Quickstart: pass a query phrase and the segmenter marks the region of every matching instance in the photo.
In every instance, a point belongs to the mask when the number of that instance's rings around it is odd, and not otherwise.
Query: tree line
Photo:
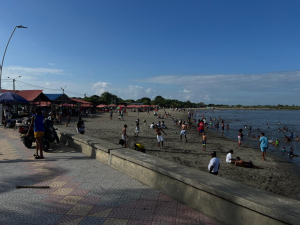
[[[95,106],[100,104],[104,104],[108,105],[113,104],[119,105],[117,104],[134,103],[141,103],[144,105],[157,105],[161,107],[184,108],[201,108],[205,107],[214,108],[230,108],[253,109],[295,109],[299,110],[300,106],[292,105],[293,106],[279,104],[275,106],[276,105],[263,105],[245,106],[238,104],[239,105],[216,104],[206,104],[202,102],[197,103],[193,103],[189,100],[185,101],[182,101],[174,99],[166,99],[161,96],[156,96],[153,101],[149,97],[144,97],[136,100],[130,99],[125,100],[109,92],[103,92],[100,96],[96,95],[91,95],[93,96],[83,98],[83,100],[90,102]]]

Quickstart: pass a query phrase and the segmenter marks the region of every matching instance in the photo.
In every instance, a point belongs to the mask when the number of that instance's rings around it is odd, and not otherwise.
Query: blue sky
[[[262,104],[293,104],[300,105],[299,95],[300,87],[300,26],[300,1],[294,0],[255,0],[247,1],[233,0],[179,1],[175,0],[147,1],[142,0],[72,1],[11,0],[2,2],[0,10],[0,55],[2,56],[10,34],[16,25],[28,26],[28,29],[17,29],[9,45],[3,66],[2,87],[12,89],[12,82],[6,78],[22,76],[16,84],[16,89],[44,89],[44,93],[61,93],[60,87],[65,87],[66,94],[73,96],[100,94],[106,90],[125,99],[137,99],[143,97],[153,98],[158,95],[185,101],[225,104],[257,105]]]

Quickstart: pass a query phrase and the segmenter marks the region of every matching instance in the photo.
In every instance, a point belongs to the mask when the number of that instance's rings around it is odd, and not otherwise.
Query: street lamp
[[[62,102],[64,102],[64,91],[67,86],[66,85],[63,89],[61,86],[62,92],[63,90]]]
[[[9,77],[7,78],[13,79],[13,90],[15,90],[15,83],[16,79],[21,78],[23,76],[18,76],[20,77],[14,78]]]
[[[13,31],[7,43],[4,53],[2,60],[2,62],[0,66],[0,93],[1,95],[1,90],[2,90],[1,86],[1,82],[2,72],[4,60],[7,48],[12,37],[17,27],[18,28],[27,28],[27,27],[20,25],[18,26],[16,26]],[[0,104],[0,125],[2,125],[2,104]]]

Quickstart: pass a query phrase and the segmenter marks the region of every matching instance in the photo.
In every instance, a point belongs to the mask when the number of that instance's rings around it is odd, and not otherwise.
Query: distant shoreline
[[[201,107],[203,108],[190,108],[193,110],[272,110],[276,111],[287,110],[289,111],[294,110],[300,110],[300,108],[298,109],[282,109],[266,108],[226,108],[218,107],[220,108],[216,107],[212,108],[207,108]],[[186,110],[188,110],[187,108]]]

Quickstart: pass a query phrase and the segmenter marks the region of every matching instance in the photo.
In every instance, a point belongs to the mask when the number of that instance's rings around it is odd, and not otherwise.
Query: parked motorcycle
[[[48,151],[50,143],[56,142],[57,144],[59,143],[59,139],[56,130],[58,129],[53,127],[53,123],[51,119],[51,117],[47,117],[49,118],[45,118],[43,122],[45,131],[43,138],[44,146],[45,151]]]
[[[50,145],[50,143],[56,142],[57,144],[59,143],[59,139],[57,134],[56,132],[56,128],[53,127],[53,122],[52,124],[51,118],[45,118],[43,122],[45,131],[42,140],[42,142],[44,146],[44,150],[46,153],[49,149]],[[18,131],[21,135],[21,139],[24,145],[28,148],[32,147],[32,143],[35,142],[36,142],[36,138],[34,136],[34,131],[33,126],[29,132],[29,136],[27,137],[26,135],[30,126],[28,120],[29,122],[30,118],[24,118],[23,122],[22,120],[22,125],[19,125],[19,129]]]
[[[31,148],[32,147],[32,143],[35,142],[36,142],[36,138],[34,136],[34,131],[32,127],[30,131],[29,132],[29,136],[27,137],[26,135],[28,132],[30,125],[19,125],[19,127],[18,132],[22,135],[20,136],[23,143],[27,148]]]

